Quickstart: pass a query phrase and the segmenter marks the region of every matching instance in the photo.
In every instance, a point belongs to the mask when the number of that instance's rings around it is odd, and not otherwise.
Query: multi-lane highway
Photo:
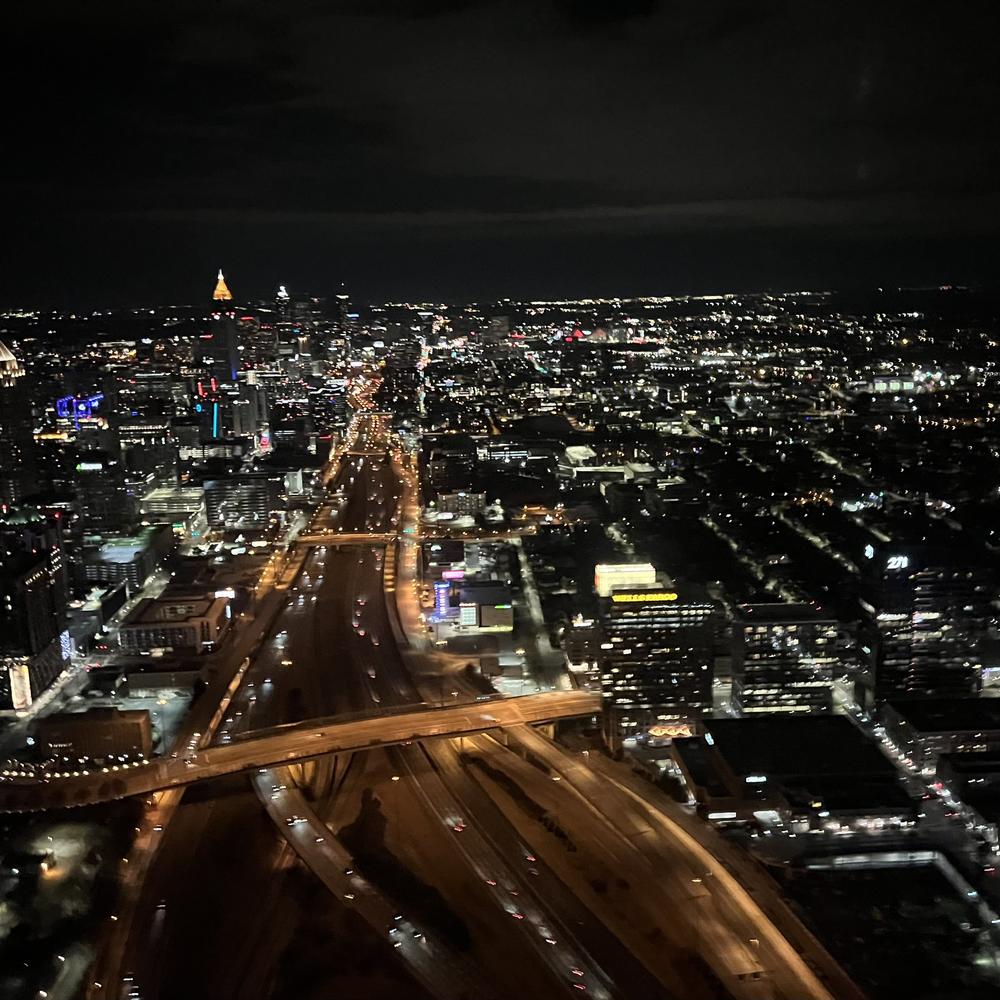
[[[117,970],[95,995],[125,996],[138,985],[143,997],[179,995],[251,995],[245,967],[272,968],[296,946],[296,939],[270,933],[272,912],[287,910],[295,869],[274,829],[291,838],[302,824],[289,827],[276,814],[289,802],[279,797],[271,805],[277,823],[269,837],[260,827],[260,812],[242,786],[229,783],[200,785],[187,794],[168,826],[154,834],[164,841],[145,884]],[[309,717],[385,710],[385,721],[394,726],[390,707],[417,700],[392,643],[381,584],[382,547],[314,548],[304,557],[301,574],[283,595],[284,607],[269,637],[258,649],[224,711],[213,747],[192,754],[245,754],[254,744],[251,732],[285,724],[284,745],[301,738],[303,755],[318,752],[320,746]],[[422,877],[435,879],[448,905],[461,909],[476,945],[477,982],[496,984],[497,995],[529,991],[542,982],[549,989],[556,984],[547,966],[504,939],[515,920],[492,902],[482,881],[483,899],[476,901],[470,891],[477,877],[460,864],[461,879],[445,859],[452,853],[455,833],[420,800],[413,781],[405,776],[398,782],[387,781],[386,808],[406,817],[405,828],[417,823],[436,833],[420,850],[438,852]],[[389,530],[398,493],[392,465],[361,456],[348,456],[331,484],[331,493],[344,486],[342,497],[330,505],[327,516],[350,533]],[[343,756],[324,756],[300,770],[305,793],[329,808],[356,810],[356,795],[329,797],[347,767]],[[446,941],[412,938],[400,946],[371,927],[351,933],[360,937],[359,947],[399,957],[425,987],[432,985],[410,959],[448,946]],[[445,709],[478,724],[499,724],[481,717],[494,709],[493,703]],[[330,855],[313,851],[312,860],[325,857],[328,875],[340,849],[333,832],[329,833]],[[340,911],[354,902],[332,895],[327,887],[324,906]],[[192,926],[191,914],[199,899],[212,921]],[[237,880],[230,891],[220,891],[219,864]],[[395,903],[392,894],[373,886],[377,907]],[[403,770],[390,751],[379,751],[389,768]],[[397,845],[405,830],[392,826],[388,839]],[[253,772],[263,793],[271,776]],[[471,995],[451,980],[451,995]],[[192,967],[204,989],[191,990]],[[496,956],[495,964],[479,965],[487,951]],[[263,901],[260,911],[246,904],[256,895]],[[349,786],[366,796],[372,786]],[[413,982],[402,992],[418,995]]]
[[[453,858],[445,868],[425,856],[435,854],[431,844],[422,844],[415,865],[447,895],[457,881],[462,889],[451,894],[469,921],[489,926],[494,956],[510,954],[511,962],[502,974],[509,985],[536,990],[542,982],[547,990],[588,991],[599,997],[612,996],[609,978],[574,940],[573,933],[534,891],[522,851],[506,857],[494,847],[485,831],[462,817],[469,815],[466,806],[444,782],[422,747],[405,745],[383,755],[385,766],[394,773],[388,787],[380,787],[381,805],[407,816],[407,824],[429,820],[434,834],[428,841],[440,843]],[[374,703],[384,715],[377,722],[378,727],[393,726],[402,737],[409,723],[409,714],[398,717],[391,713],[420,699],[392,637],[382,580],[378,578],[379,558],[374,556],[375,578],[369,581],[364,572],[368,560],[357,559],[363,571],[353,579],[353,601],[338,608],[340,620],[346,626],[348,655],[339,673],[344,700],[357,704]],[[545,715],[590,715],[600,707],[591,694],[570,691],[529,701],[487,700],[440,709],[429,715],[454,720],[448,725],[500,728],[526,712],[540,722]],[[313,833],[313,819],[298,790],[280,787],[288,782],[275,782],[279,798],[291,812],[282,830],[319,875],[329,878],[342,845],[328,833],[318,845]],[[365,480],[363,487],[376,516],[398,522],[395,505],[400,493],[389,487],[393,511],[381,507],[387,484]],[[337,810],[343,815],[353,781],[337,787]],[[414,973],[426,983],[425,944],[417,958]],[[451,978],[437,989],[445,994],[463,987],[459,981]],[[521,983],[511,982],[514,965],[520,970]],[[267,789],[266,775],[259,776],[258,788]],[[362,473],[366,466],[355,460],[351,467]],[[347,528],[343,522],[329,526],[334,531]],[[368,528],[375,527],[369,513],[364,515]],[[470,875],[478,889],[467,890]],[[440,946],[432,931],[427,940]],[[459,971],[463,962],[449,963]],[[378,462],[373,468],[378,472],[385,464]],[[410,738],[393,741],[410,745]],[[420,722],[430,725],[426,712]],[[491,980],[480,976],[480,984]]]
[[[214,778],[187,791],[143,837],[163,842],[150,869],[130,881],[131,912],[115,961],[105,963],[106,981],[92,996],[243,996],[262,995],[279,969],[286,982],[303,963],[312,970],[326,949],[354,951],[344,964],[322,966],[308,984],[314,995],[359,989],[340,978],[365,955],[370,969],[393,980],[384,995],[460,997],[589,993],[594,996],[829,998],[830,994],[736,881],[687,832],[668,823],[595,771],[581,775],[564,750],[537,734],[527,723],[595,712],[597,700],[581,691],[482,701],[460,692],[461,703],[433,709],[406,667],[419,659],[421,672],[434,672],[436,659],[400,651],[387,594],[385,539],[396,537],[413,505],[412,472],[391,441],[387,416],[368,412],[359,418],[328,483],[328,493],[299,544],[295,579],[285,579],[274,626],[259,641],[207,730],[159,765],[167,776]],[[487,729],[520,748],[521,756],[481,732]],[[244,778],[220,776],[249,768],[253,792]]]

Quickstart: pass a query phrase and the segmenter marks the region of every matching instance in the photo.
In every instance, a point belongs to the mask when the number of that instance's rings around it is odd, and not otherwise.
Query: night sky
[[[6,96],[0,170],[4,200],[0,300],[5,305],[104,305],[195,301],[211,292],[215,268],[223,265],[238,298],[270,294],[279,280],[295,291],[332,292],[343,281],[356,299],[660,293],[891,284],[997,283],[1000,227],[1000,74],[997,70],[995,3],[825,2],[598,0],[357,0],[353,2],[140,0],[56,3],[7,4],[0,44]]]

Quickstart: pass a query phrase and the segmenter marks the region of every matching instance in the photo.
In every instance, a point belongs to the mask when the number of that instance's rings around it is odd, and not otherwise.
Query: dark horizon
[[[343,283],[358,301],[695,293],[735,290],[994,283],[1000,260],[1000,150],[989,124],[1000,96],[987,4],[967,4],[960,18],[938,8],[850,3],[832,9],[779,2],[760,6],[729,0],[689,9],[648,0],[518,3],[455,0],[266,4],[252,0],[137,9],[120,1],[84,9],[54,0],[10,11],[2,52],[11,79],[29,82],[8,110],[9,151],[0,164],[7,252],[0,274],[0,303],[11,306],[102,306],[197,300],[201,282],[221,265],[256,298],[280,283],[319,294]]]
[[[206,261],[195,274],[177,272],[169,286],[177,291],[172,297],[144,273],[136,273],[130,286],[119,297],[88,295],[84,289],[64,282],[58,295],[0,302],[0,310],[43,312],[93,311],[208,306],[217,271],[222,269],[238,303],[250,305],[273,299],[279,285],[285,285],[292,296],[330,298],[340,292],[348,293],[352,309],[395,303],[437,303],[454,307],[470,304],[540,301],[581,301],[589,299],[698,298],[725,295],[784,295],[810,293],[854,297],[951,291],[987,296],[1000,295],[1000,281],[961,280],[954,270],[904,269],[880,281],[863,274],[838,283],[822,281],[822,275],[808,274],[798,283],[744,281],[722,287],[705,280],[695,284],[665,283],[663,288],[633,280],[549,283],[542,276],[509,289],[467,285],[465,293],[452,292],[440,285],[441,294],[428,293],[436,287],[433,281],[413,279],[379,295],[377,288],[345,281],[343,276],[327,279],[320,275],[298,281],[279,270],[271,282],[266,268],[252,267],[243,270],[224,261],[214,263]],[[80,294],[67,294],[72,288]],[[231,255],[238,262],[239,254]]]

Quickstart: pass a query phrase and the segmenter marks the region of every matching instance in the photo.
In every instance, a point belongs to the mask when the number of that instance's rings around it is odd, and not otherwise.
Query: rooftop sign
[[[667,602],[679,600],[677,592],[661,592],[647,591],[649,592],[629,593],[614,593],[611,598],[614,603]]]

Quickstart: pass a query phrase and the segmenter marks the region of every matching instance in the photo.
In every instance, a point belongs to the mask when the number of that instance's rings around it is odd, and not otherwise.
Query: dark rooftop
[[[895,776],[886,774],[858,779],[854,776],[835,775],[811,776],[802,780],[783,781],[780,788],[789,804],[805,807],[820,801],[822,808],[834,811],[867,811],[888,808],[916,812],[916,805]]]
[[[706,720],[703,726],[714,741],[714,747],[736,774],[765,774],[772,778],[779,778],[787,785],[824,775],[849,775],[856,776],[895,775],[895,769],[876,743],[858,729],[845,716],[833,715],[798,717],[776,715],[750,718]]]
[[[945,764],[955,775],[987,775],[1000,772],[1000,752],[962,752],[956,753],[941,754],[938,759],[938,768]]]
[[[769,602],[739,605],[738,618],[743,621],[772,622],[806,622],[835,621],[834,616],[828,614],[814,604]]]
[[[896,700],[889,703],[890,707],[918,731],[923,733],[980,731],[1000,729],[1000,698],[940,698],[930,699]]]

